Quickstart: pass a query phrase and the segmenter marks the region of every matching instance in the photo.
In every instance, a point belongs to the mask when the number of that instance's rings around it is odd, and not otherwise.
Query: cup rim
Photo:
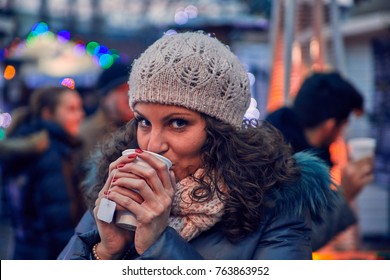
[[[150,151],[145,150],[142,152],[146,152],[153,155],[161,160],[167,164],[168,169],[171,168],[172,164],[172,162],[167,158],[161,155]],[[125,155],[131,153],[135,153],[135,149],[127,149],[123,151],[122,150],[122,155]]]
[[[350,145],[354,145],[363,143],[367,145],[367,144],[371,146],[375,146],[376,144],[376,139],[372,137],[356,137],[348,140],[348,144]]]

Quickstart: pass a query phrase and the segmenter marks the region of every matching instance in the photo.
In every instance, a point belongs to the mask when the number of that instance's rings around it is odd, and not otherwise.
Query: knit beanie
[[[147,102],[181,106],[216,118],[237,127],[241,127],[244,115],[250,103],[250,86],[247,73],[236,56],[230,51],[228,47],[216,39],[199,32],[188,32],[172,35],[166,35],[155,42],[133,63],[129,81],[130,86],[129,95],[129,103],[132,110],[137,102]]]

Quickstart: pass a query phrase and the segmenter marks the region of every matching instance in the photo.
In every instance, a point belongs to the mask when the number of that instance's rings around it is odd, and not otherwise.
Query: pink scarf
[[[204,231],[208,230],[220,220],[224,211],[224,205],[215,191],[209,200],[200,202],[192,201],[191,196],[192,190],[199,185],[192,177],[186,177],[177,184],[177,190],[173,199],[171,211],[171,215],[169,219],[169,225],[175,229],[184,239],[188,241],[194,238]],[[204,169],[198,169],[194,175],[194,177],[199,178],[203,173]],[[221,184],[220,189],[225,192],[226,190],[225,186]]]

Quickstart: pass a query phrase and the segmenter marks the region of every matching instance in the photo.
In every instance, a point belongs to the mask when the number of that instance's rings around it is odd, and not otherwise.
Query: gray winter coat
[[[328,168],[316,158],[306,153],[299,153],[294,156],[301,169],[301,178],[299,182],[280,188],[276,188],[268,194],[267,200],[271,202],[264,206],[264,214],[262,219],[259,223],[256,231],[246,236],[243,240],[235,243],[231,242],[225,237],[220,224],[214,226],[189,242],[185,241],[173,228],[167,227],[158,240],[146,251],[142,255],[138,255],[133,245],[132,252],[129,256],[130,259],[167,259],[171,260],[204,259],[226,259],[238,260],[265,259],[269,260],[276,259],[312,259],[312,253],[312,221],[320,224],[324,210],[331,207],[337,197],[337,193],[331,190]],[[92,246],[100,240],[91,212],[87,212],[81,221],[74,235],[57,259],[92,259]]]

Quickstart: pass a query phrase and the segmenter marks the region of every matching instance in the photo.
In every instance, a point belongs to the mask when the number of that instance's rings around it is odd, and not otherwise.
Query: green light
[[[2,141],[5,137],[5,132],[1,127],[0,129],[0,141]]]
[[[33,31],[35,31],[39,34],[42,34],[48,32],[49,30],[48,24],[44,22],[40,22],[38,23],[33,27]]]
[[[112,66],[112,65],[114,61],[114,60],[113,56],[112,56],[108,54],[103,54],[99,59],[99,63],[102,68],[107,69]]]
[[[93,42],[89,42],[86,47],[86,50],[88,54],[93,55],[95,54],[95,49],[99,47],[100,46],[99,43],[92,41]]]
[[[109,51],[110,51],[112,55],[118,55],[119,57],[119,51],[115,49],[109,49]]]

